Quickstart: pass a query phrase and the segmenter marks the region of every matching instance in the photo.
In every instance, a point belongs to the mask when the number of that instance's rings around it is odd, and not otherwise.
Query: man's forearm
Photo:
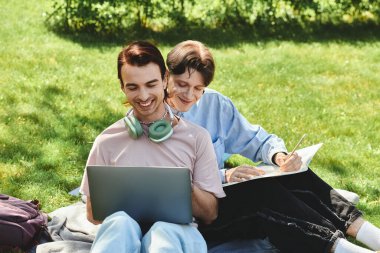
[[[199,219],[206,224],[209,224],[217,218],[218,210],[218,202],[216,197],[212,194],[206,191],[204,191],[200,189],[194,185],[193,190],[192,196],[192,200],[193,216]]]
[[[88,197],[87,196],[86,204],[87,220],[92,223],[96,225],[100,224],[103,222],[101,221],[95,220],[93,217],[92,208],[91,199]]]

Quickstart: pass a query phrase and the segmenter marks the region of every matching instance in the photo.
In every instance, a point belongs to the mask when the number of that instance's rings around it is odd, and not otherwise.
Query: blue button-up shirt
[[[219,168],[222,181],[224,183],[224,162],[227,154],[239,154],[255,162],[261,161],[267,164],[273,164],[272,158],[275,153],[282,152],[287,152],[284,142],[275,135],[267,133],[261,126],[251,124],[242,116],[229,98],[214,90],[207,88],[201,99],[187,112],[179,114],[184,118],[207,129],[211,136],[217,158]]]

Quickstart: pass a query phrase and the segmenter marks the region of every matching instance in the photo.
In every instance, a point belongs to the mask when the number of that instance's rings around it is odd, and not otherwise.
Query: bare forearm
[[[206,224],[210,224],[211,222],[217,218],[218,210],[218,202],[216,197],[212,194],[208,192],[204,191],[200,189],[194,185],[193,189],[192,198],[192,205],[194,218],[195,217],[199,219]]]
[[[101,221],[95,220],[93,217],[91,201],[92,200],[88,197],[87,196],[86,205],[87,217],[88,221],[89,221],[94,224],[97,225],[97,224],[101,224],[103,222]]]

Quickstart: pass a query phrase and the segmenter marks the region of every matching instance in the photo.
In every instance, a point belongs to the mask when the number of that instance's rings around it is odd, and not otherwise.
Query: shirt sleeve
[[[198,187],[203,190],[211,193],[218,198],[222,198],[226,196],[223,190],[220,178],[219,176],[218,167],[210,136],[206,130],[202,129],[196,140],[196,159],[193,172],[193,183]]]
[[[270,134],[264,130],[261,126],[250,124],[239,112],[231,100],[223,96],[223,99],[220,99],[222,115],[220,125],[223,126],[223,137],[225,149],[225,152],[231,154],[239,154],[255,162],[262,161],[267,164],[273,164],[272,158],[275,153],[282,152],[287,152],[284,142],[274,134]]]
[[[106,165],[106,162],[103,154],[101,151],[99,144],[99,136],[95,141],[91,149],[87,160],[86,167],[89,165]],[[85,167],[80,189],[80,193],[88,197],[90,196],[89,191],[87,172],[86,168]]]

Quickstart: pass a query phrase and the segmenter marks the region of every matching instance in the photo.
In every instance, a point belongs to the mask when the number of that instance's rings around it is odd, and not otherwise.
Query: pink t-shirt
[[[103,131],[96,139],[91,150],[88,158],[87,165],[135,166],[158,166],[187,167],[190,169],[192,183],[204,191],[210,192],[219,198],[225,197],[220,180],[218,172],[218,167],[210,136],[206,130],[194,124],[183,119],[175,126],[173,135],[166,141],[159,143],[152,142],[145,134],[136,140],[130,137],[122,119],[121,119]],[[85,170],[80,189],[82,194],[89,196],[89,191],[87,175]]]

